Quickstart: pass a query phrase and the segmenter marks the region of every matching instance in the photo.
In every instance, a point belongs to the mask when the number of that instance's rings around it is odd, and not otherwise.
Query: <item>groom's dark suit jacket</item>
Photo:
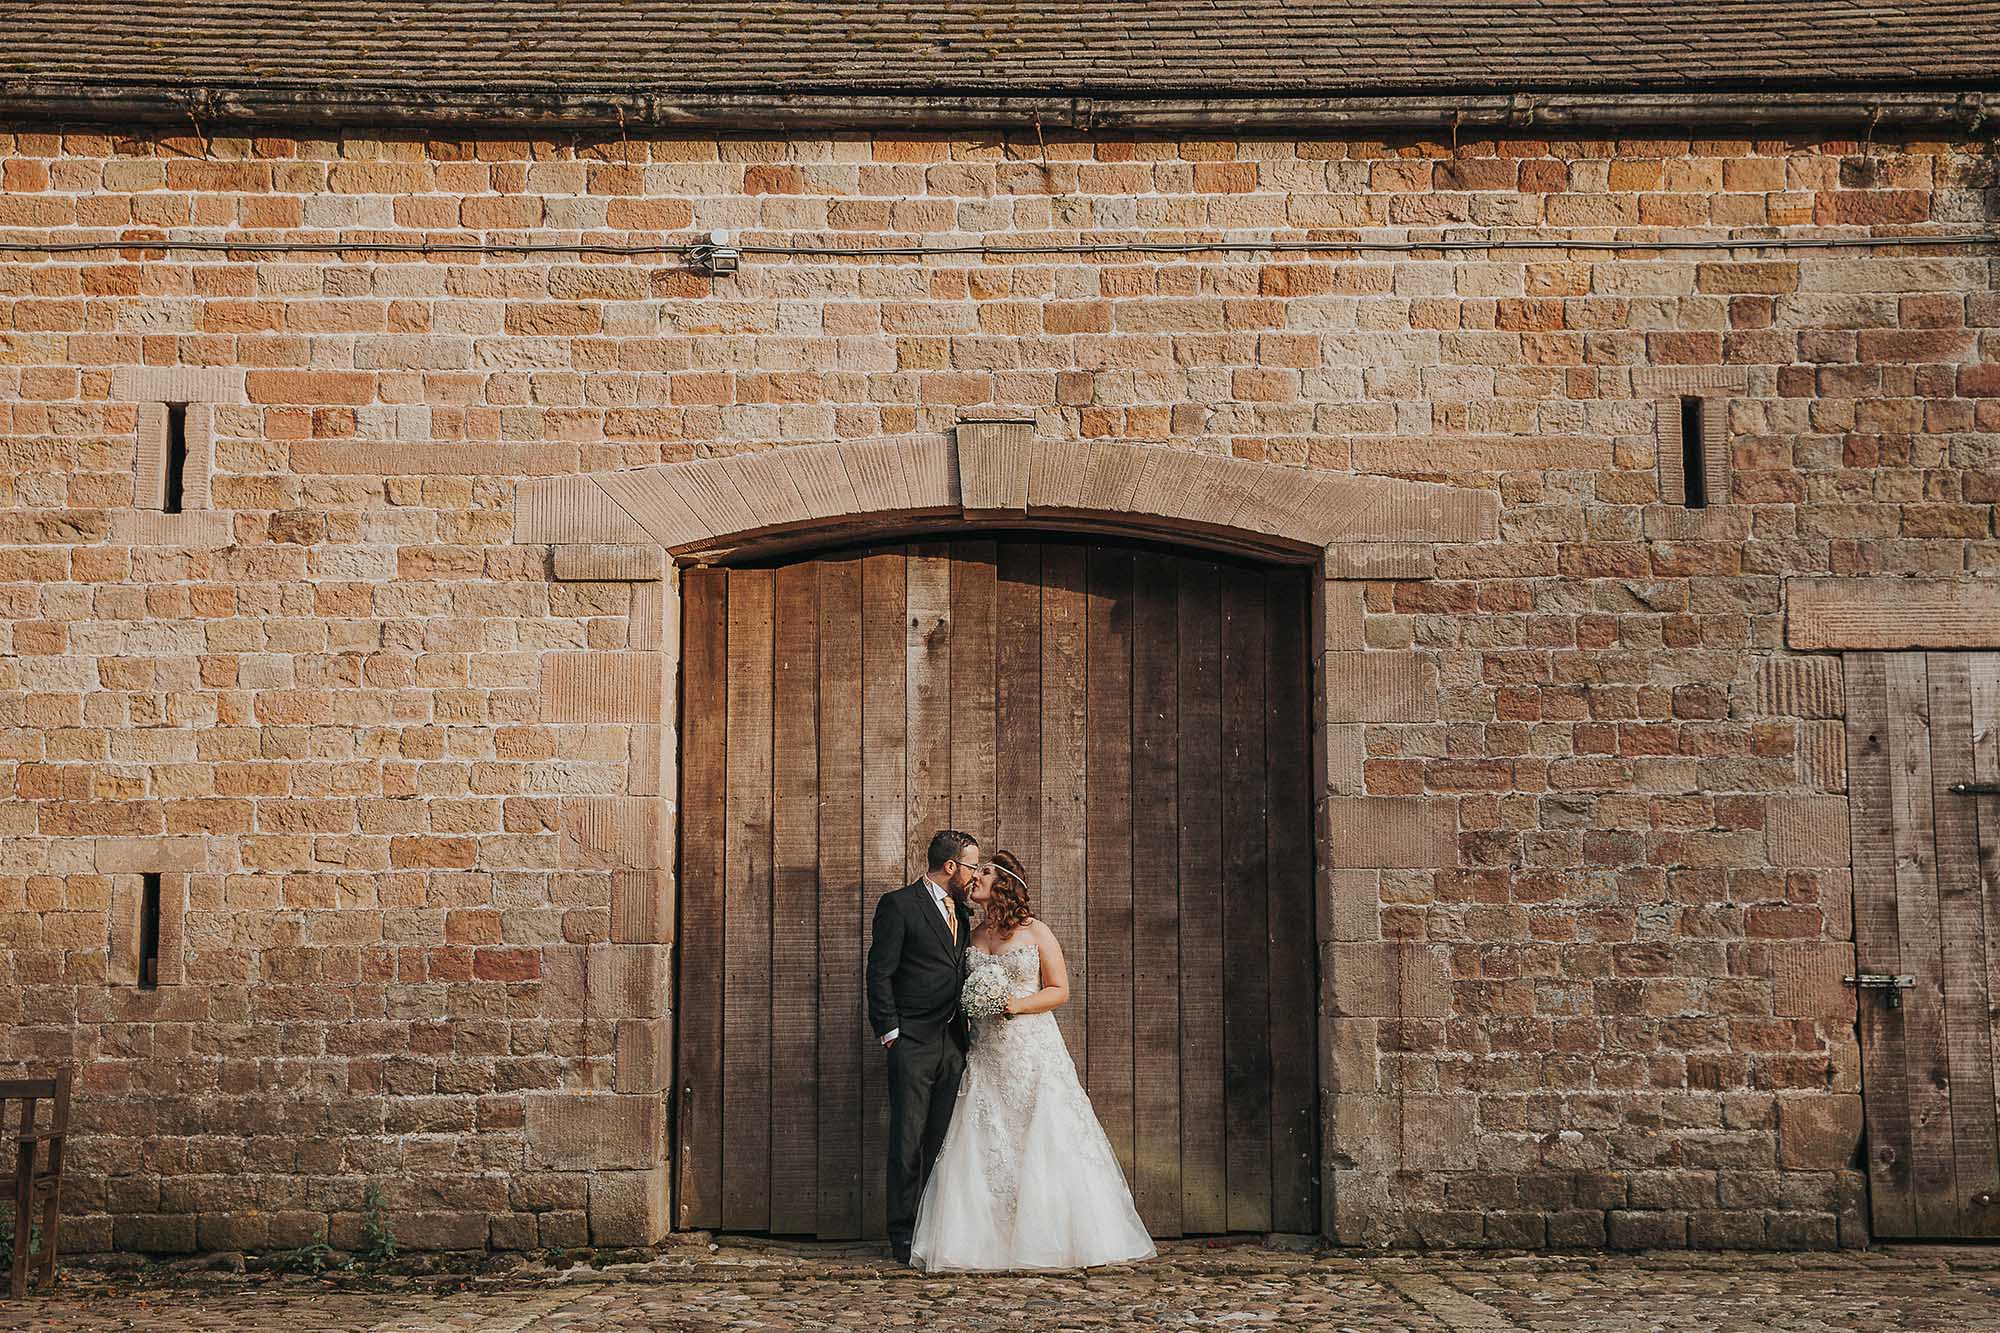
[[[960,1008],[960,993],[965,977],[964,945],[970,930],[970,913],[961,903],[951,902],[958,919],[958,942],[954,944],[944,918],[922,879],[883,896],[876,907],[866,980],[869,1019],[878,1041],[894,1030],[921,1043],[947,1032],[962,1051],[968,1044],[968,1027]]]

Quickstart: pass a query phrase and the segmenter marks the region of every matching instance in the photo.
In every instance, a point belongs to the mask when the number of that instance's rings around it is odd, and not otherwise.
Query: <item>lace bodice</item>
[[[984,966],[998,966],[1006,972],[1010,984],[1009,995],[1015,997],[1023,996],[1041,989],[1040,972],[1040,959],[1038,946],[1031,940],[1023,944],[996,954],[990,954],[975,947],[968,948],[968,970]]]

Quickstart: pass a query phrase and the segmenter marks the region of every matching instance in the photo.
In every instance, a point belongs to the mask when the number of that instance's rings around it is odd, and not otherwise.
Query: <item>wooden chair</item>
[[[39,1265],[42,1286],[45,1290],[54,1282],[64,1149],[67,1133],[72,1071],[63,1069],[50,1079],[0,1080],[0,1133],[4,1133],[9,1103],[19,1102],[20,1110],[13,1139],[18,1151],[12,1185],[14,1224],[11,1293],[16,1300],[27,1295],[33,1226],[33,1203],[41,1197]],[[37,1128],[37,1106],[44,1099],[52,1102],[49,1128]],[[46,1154],[38,1151],[46,1144]]]

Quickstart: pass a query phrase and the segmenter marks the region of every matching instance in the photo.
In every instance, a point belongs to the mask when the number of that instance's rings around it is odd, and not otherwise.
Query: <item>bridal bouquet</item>
[[[990,1017],[1003,1013],[1009,997],[1009,989],[1004,969],[994,966],[981,966],[972,970],[964,982],[961,995],[961,1007],[966,1016],[971,1019]]]

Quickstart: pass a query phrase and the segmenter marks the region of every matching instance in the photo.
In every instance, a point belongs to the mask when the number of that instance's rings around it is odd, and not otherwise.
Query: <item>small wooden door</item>
[[[1953,789],[2000,784],[2000,653],[1849,653],[1845,655],[1857,972],[1915,979],[1892,1006],[1887,989],[1863,988],[1860,998],[1864,1107],[1874,1233],[1879,1237],[2000,1237],[2000,1140],[1996,1140],[1995,1001],[2000,998],[2000,796]]]
[[[1025,537],[924,543],[818,556],[772,567],[691,570],[685,577],[677,1215],[681,1226],[842,1238],[884,1234],[885,1061],[866,1027],[861,983],[875,899],[921,874],[930,833],[958,826],[1018,855],[1071,964],[1072,998],[1057,1019],[1154,1234],[1318,1230],[1315,1004],[1304,577],[1301,572],[1125,545],[1087,545]]]

